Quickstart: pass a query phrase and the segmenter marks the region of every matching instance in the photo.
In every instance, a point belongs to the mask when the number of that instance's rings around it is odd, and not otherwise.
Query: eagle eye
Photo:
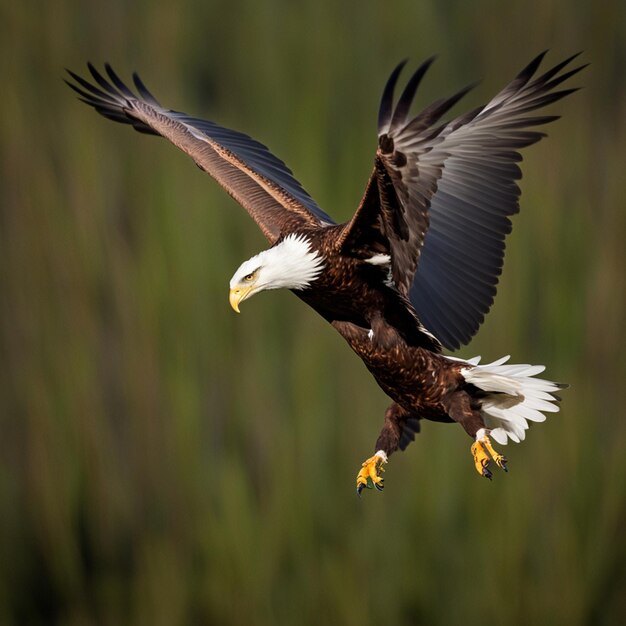
[[[254,277],[256,272],[253,272],[248,274],[243,277],[243,281],[248,282],[252,280],[253,280]]]

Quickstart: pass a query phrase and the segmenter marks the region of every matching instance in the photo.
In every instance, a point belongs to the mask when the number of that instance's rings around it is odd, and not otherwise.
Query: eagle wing
[[[302,225],[322,226],[335,223],[313,200],[294,177],[290,169],[262,144],[242,133],[219,126],[213,122],[192,117],[184,113],[163,108],[147,89],[137,74],[132,75],[138,95],[132,92],[121,80],[108,64],[105,65],[107,79],[89,63],[88,68],[97,86],[68,70],[75,83],[65,81],[79,95],[81,100],[109,119],[132,125],[138,132],[163,136],[192,158],[200,168],[208,173],[238,202],[246,209],[272,245],[285,232]]]
[[[379,141],[374,168],[359,208],[345,230],[342,243],[344,252],[365,258],[377,254],[390,254],[393,280],[400,291],[410,299],[422,323],[449,349],[457,349],[475,334],[492,304],[502,269],[506,235],[512,230],[509,216],[518,212],[520,191],[516,181],[521,178],[519,149],[535,143],[545,135],[530,128],[556,120],[557,116],[527,116],[531,112],[562,98],[576,89],[556,90],[559,85],[585,66],[561,72],[577,55],[565,60],[538,77],[532,79],[546,52],[537,57],[486,105],[438,126],[437,122],[471,87],[465,88],[449,98],[436,101],[415,117],[409,118],[408,113],[419,82],[432,62],[428,59],[412,76],[394,108],[393,93],[403,62],[392,73],[382,96],[378,128]]]

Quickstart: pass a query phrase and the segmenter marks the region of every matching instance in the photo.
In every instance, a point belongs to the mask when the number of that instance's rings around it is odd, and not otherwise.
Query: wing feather
[[[512,228],[510,216],[519,211],[520,189],[516,182],[521,178],[519,150],[535,143],[546,135],[534,128],[556,120],[558,116],[529,114],[563,98],[577,89],[556,89],[586,66],[565,70],[576,54],[535,77],[546,52],[534,59],[485,105],[437,126],[439,120],[471,87],[466,87],[447,99],[437,100],[412,119],[408,115],[415,92],[433,59],[429,59],[413,74],[394,108],[393,93],[403,63],[395,69],[385,88],[379,116],[379,141],[374,170],[359,208],[344,232],[345,249],[362,256],[369,254],[368,243],[374,241],[391,255],[392,276],[400,292],[409,297],[422,323],[448,348],[457,348],[474,335],[492,304],[503,263],[505,240]],[[376,231],[376,236],[368,239],[368,232]]]
[[[105,64],[106,78],[89,62],[87,66],[95,84],[68,70],[73,82],[65,81],[80,96],[80,100],[93,107],[97,112],[113,121],[130,124],[140,132],[163,136],[187,154],[249,212],[270,242],[274,243],[282,233],[302,225],[322,226],[335,223],[313,200],[294,177],[290,169],[262,144],[242,133],[222,127],[213,122],[193,117],[183,113],[163,108],[145,86],[137,74],[133,74],[133,81],[139,97],[122,81],[109,64]]]

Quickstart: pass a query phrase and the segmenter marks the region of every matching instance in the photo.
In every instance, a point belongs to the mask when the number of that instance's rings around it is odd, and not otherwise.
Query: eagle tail
[[[507,356],[488,364],[479,365],[479,358],[468,361],[468,366],[460,369],[464,379],[487,394],[481,401],[481,413],[492,438],[501,445],[507,444],[507,438],[517,443],[525,439],[525,432],[529,426],[528,421],[541,422],[546,420],[545,413],[558,412],[560,398],[554,393],[569,386],[535,377],[546,369],[544,365],[513,364],[504,365],[511,357]]]

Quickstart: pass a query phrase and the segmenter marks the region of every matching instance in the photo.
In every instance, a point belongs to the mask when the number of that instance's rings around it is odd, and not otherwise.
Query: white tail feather
[[[559,412],[558,400],[552,394],[564,385],[534,377],[544,371],[545,367],[541,365],[516,364],[504,365],[511,357],[507,356],[489,364],[478,365],[480,359],[467,360],[468,367],[461,370],[465,380],[489,394],[481,401],[481,413],[493,439],[504,446],[508,438],[517,443],[524,440],[529,421],[542,422],[546,419],[544,412]]]

